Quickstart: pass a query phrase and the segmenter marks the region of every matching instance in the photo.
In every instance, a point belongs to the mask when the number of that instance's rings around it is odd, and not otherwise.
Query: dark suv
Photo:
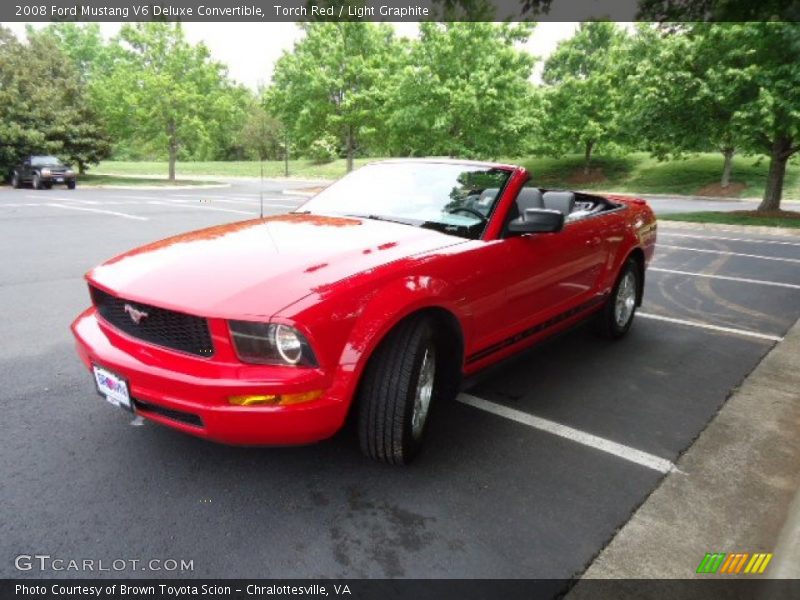
[[[70,189],[76,189],[76,173],[71,168],[60,161],[57,157],[46,155],[30,155],[24,161],[13,169],[10,179],[13,187],[18,188],[29,182],[34,189],[49,189],[55,184],[64,184]]]

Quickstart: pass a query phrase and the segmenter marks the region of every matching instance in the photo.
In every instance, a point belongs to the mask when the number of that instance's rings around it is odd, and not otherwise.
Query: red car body
[[[655,218],[644,200],[609,196],[614,208],[588,218],[568,222],[559,233],[504,236],[505,219],[529,175],[524,168],[507,165],[487,165],[511,173],[480,238],[471,240],[423,228],[359,218],[313,214],[288,214],[223,225],[166,239],[123,254],[93,269],[86,277],[94,293],[128,301],[138,307],[155,307],[207,319],[214,354],[201,357],[138,339],[101,317],[95,305],[83,312],[72,325],[79,356],[88,368],[97,365],[126,379],[136,412],[149,419],[199,437],[230,444],[275,445],[306,443],[330,437],[343,426],[368,360],[377,346],[400,321],[419,311],[433,311],[449,322],[451,334],[458,337],[460,371],[468,376],[584,319],[602,308],[624,263],[633,256],[643,273],[655,249]],[[227,323],[232,319],[289,324],[304,335],[316,355],[316,366],[248,364],[238,358]],[[301,394],[313,391],[311,400],[290,405],[232,406],[231,396],[267,394]]]

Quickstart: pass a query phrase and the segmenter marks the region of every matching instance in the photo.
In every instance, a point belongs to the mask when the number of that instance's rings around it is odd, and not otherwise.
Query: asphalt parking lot
[[[280,193],[286,184],[239,183],[220,189],[35,191],[0,188],[0,359],[3,450],[0,454],[0,577],[93,576],[99,573],[16,571],[13,558],[20,554],[44,554],[67,559],[192,559],[193,572],[120,572],[125,576],[258,577],[568,578],[580,574],[716,414],[729,394],[800,316],[800,238],[698,231],[660,225],[658,254],[649,272],[644,304],[629,337],[616,343],[596,339],[586,328],[575,330],[484,375],[455,402],[435,413],[424,454],[409,468],[399,469],[369,462],[360,455],[352,432],[346,431],[327,442],[300,448],[246,449],[214,445],[149,423],[140,425],[96,396],[90,376],[75,355],[68,324],[89,302],[82,274],[99,262],[129,248],[179,232],[258,215],[259,193],[263,191],[265,215],[288,211],[303,200]]]

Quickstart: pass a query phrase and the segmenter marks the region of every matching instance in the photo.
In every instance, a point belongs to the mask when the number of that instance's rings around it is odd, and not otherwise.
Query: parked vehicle
[[[610,339],[626,335],[642,298],[646,268],[654,252],[657,222],[644,200],[538,188],[522,166],[428,159],[384,161],[361,168],[327,188],[292,213],[213,227],[149,244],[108,261],[86,274],[93,304],[72,325],[80,358],[93,374],[98,391],[113,404],[184,432],[223,443],[257,445],[308,443],[329,437],[340,429],[351,410],[356,412],[361,449],[370,457],[393,464],[407,463],[421,447],[429,411],[455,397],[463,378],[589,318]]]
[[[30,155],[12,170],[10,177],[11,185],[15,188],[19,188],[26,184],[30,185],[35,189],[49,189],[54,185],[64,185],[69,189],[76,189],[77,173],[55,156],[45,155]]]

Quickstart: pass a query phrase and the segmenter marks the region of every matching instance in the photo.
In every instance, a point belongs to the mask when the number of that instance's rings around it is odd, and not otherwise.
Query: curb
[[[769,226],[747,225],[731,225],[712,223],[701,223],[663,219],[657,217],[659,226],[681,229],[689,229],[739,233],[760,234],[766,234],[790,237],[800,237],[800,228],[773,227]]]
[[[567,597],[573,600],[593,597],[591,579],[714,579],[714,574],[695,574],[705,553],[772,552],[774,564],[761,576],[739,574],[732,577],[755,579],[800,578],[800,494],[800,397],[800,324],[800,319],[731,395],[705,429],[677,461],[677,469],[667,475],[588,567]]]
[[[308,197],[312,197],[316,195],[316,192],[308,192],[299,190],[283,189],[282,194],[289,196]]]
[[[770,578],[786,579],[790,578],[795,579],[800,577],[800,490],[797,491],[789,511],[789,515],[779,537],[778,542],[775,547],[773,566]]]

